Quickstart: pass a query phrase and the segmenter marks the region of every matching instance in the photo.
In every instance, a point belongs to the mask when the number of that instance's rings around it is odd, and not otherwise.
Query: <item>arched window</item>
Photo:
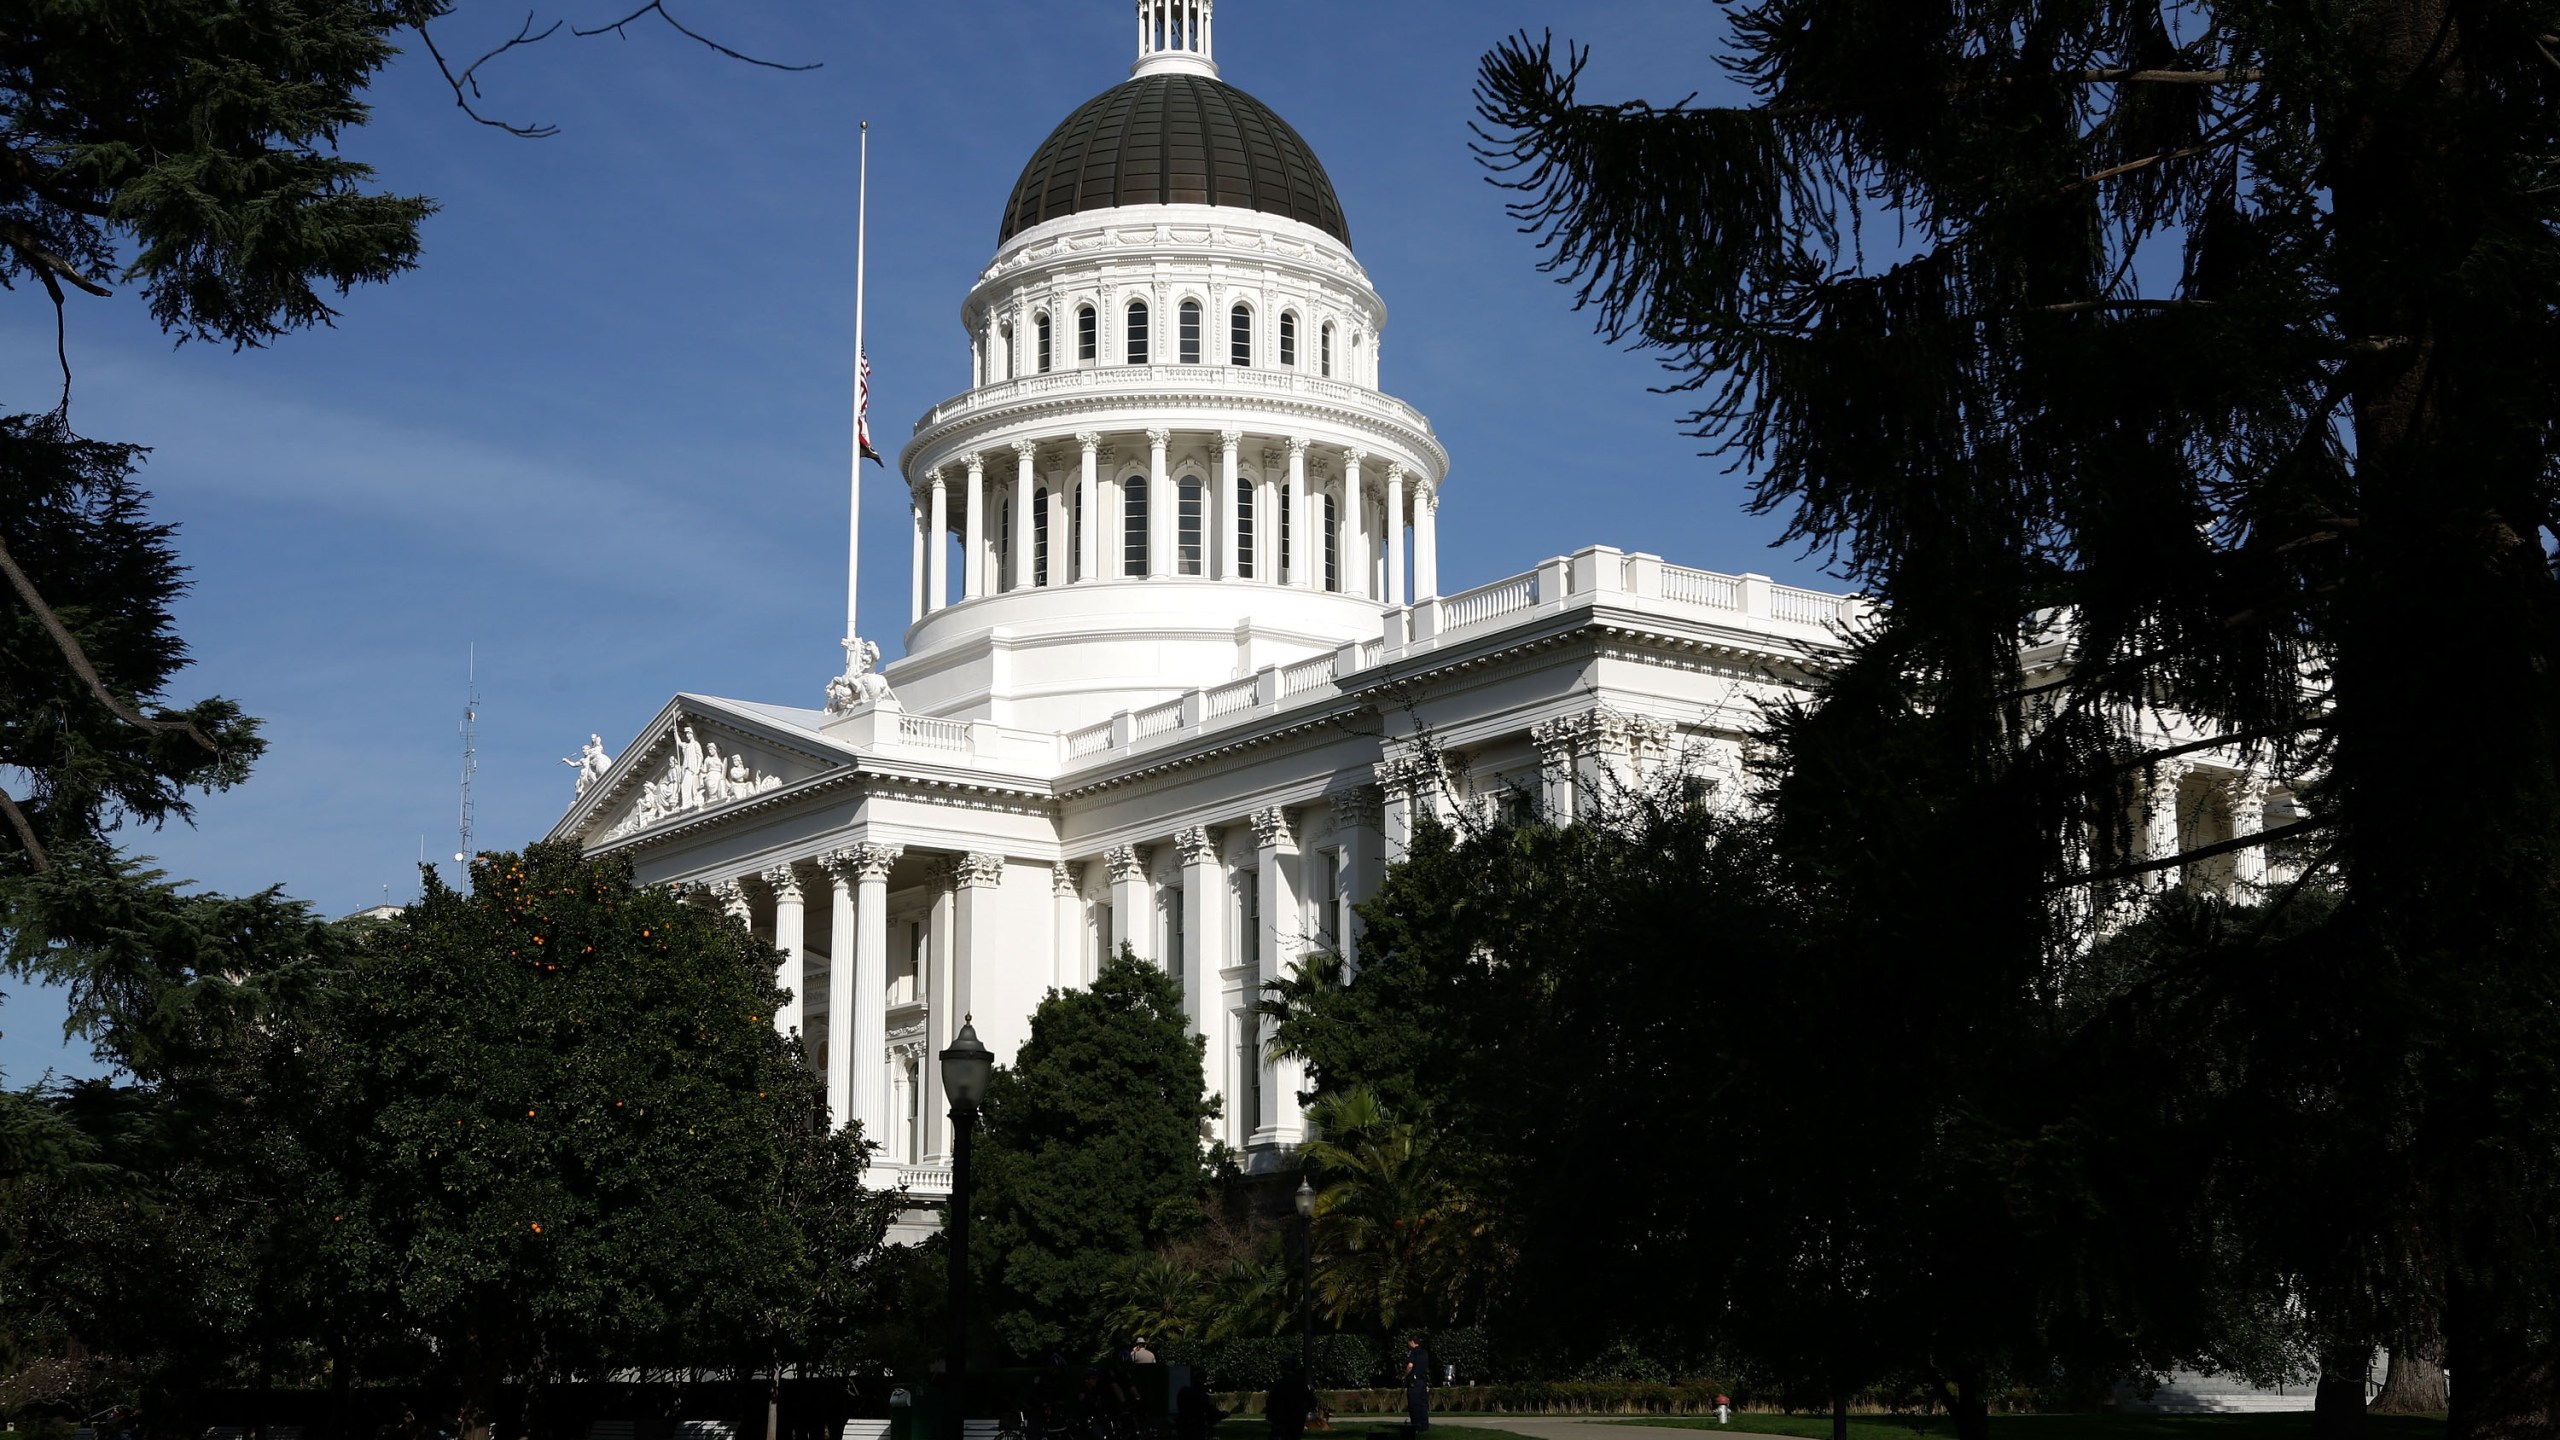
[[[1090,305],[1082,305],[1077,309],[1077,359],[1079,363],[1089,364],[1097,361],[1098,327],[1096,310]]]
[[[1144,475],[1133,475],[1123,482],[1124,533],[1123,576],[1129,578],[1144,578],[1148,572],[1148,481]]]
[[[1036,316],[1036,368],[1039,373],[1051,372],[1053,354],[1051,317],[1044,312]]]
[[[1329,378],[1334,374],[1334,326],[1327,322],[1321,327],[1319,339],[1319,372],[1321,376]]]
[[[1340,542],[1337,501],[1335,496],[1329,493],[1322,496],[1323,558],[1322,562],[1323,588],[1329,592],[1337,592],[1341,589]]]
[[[1179,308],[1179,363],[1187,365],[1200,365],[1202,357],[1202,308],[1196,300],[1185,300]]]
[[[1251,579],[1255,577],[1255,529],[1254,486],[1249,482],[1237,484],[1236,507],[1237,536],[1235,561],[1238,578]]]
[[[1279,498],[1277,568],[1279,584],[1288,585],[1294,581],[1292,557],[1295,503],[1296,495],[1294,483],[1283,483],[1279,490]]]
[[[1031,583],[1034,587],[1046,587],[1051,583],[1049,551],[1051,530],[1050,513],[1050,491],[1043,485],[1035,490],[1032,505],[1033,526],[1032,537],[1032,564],[1033,572]]]
[[[1205,572],[1205,488],[1202,481],[1194,477],[1186,477],[1179,482],[1178,493],[1177,573],[1186,576],[1202,576]]]
[[[1130,305],[1127,313],[1126,350],[1126,364],[1143,365],[1150,363],[1149,311],[1145,301],[1136,301]]]
[[[1231,310],[1231,365],[1247,368],[1253,364],[1253,318],[1251,310],[1246,305],[1238,304]]]
[[[1284,311],[1279,320],[1278,361],[1281,367],[1294,368],[1297,364],[1297,318],[1294,312]]]
[[[1012,326],[1007,322],[999,326],[999,347],[1003,354],[1003,377],[1009,380],[1015,378],[1017,373],[1015,358],[1014,336]]]

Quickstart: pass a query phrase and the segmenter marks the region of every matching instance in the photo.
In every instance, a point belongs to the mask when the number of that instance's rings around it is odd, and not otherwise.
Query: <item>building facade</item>
[[[631,856],[643,881],[687,886],[775,941],[793,1001],[775,1023],[802,1034],[839,1120],[860,1119],[893,1179],[923,1198],[948,1191],[949,1130],[934,1057],[965,1017],[1008,1060],[1047,990],[1082,985],[1122,943],[1176,975],[1224,1112],[1215,1134],[1257,1167],[1277,1166],[1306,1135],[1295,1067],[1269,1056],[1259,990],[1317,949],[1360,962],[1357,916],[1423,814],[1511,806],[1571,817],[1617,788],[1694,776],[1715,804],[1740,804],[1747,737],[1760,706],[1812,686],[1860,612],[1857,601],[1593,545],[1452,594],[1440,583],[1435,516],[1465,495],[1427,418],[1383,389],[1386,308],[1355,256],[1342,206],[1318,160],[1285,121],[1217,76],[1212,0],[1138,0],[1139,54],[1131,77],[1073,112],[1034,154],[1006,203],[994,258],[961,304],[973,385],[923,416],[898,460],[914,512],[907,654],[875,675],[864,647],[815,709],[679,693],[615,760],[596,741],[555,837]],[[2150,800],[2153,845],[2258,827],[2268,788],[2207,764],[2175,774]],[[2255,880],[2255,851],[2241,851],[2212,883]]]

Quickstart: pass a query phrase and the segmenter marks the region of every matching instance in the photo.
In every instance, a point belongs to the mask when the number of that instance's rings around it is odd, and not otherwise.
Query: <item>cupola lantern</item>
[[[1138,0],[1139,52],[1132,70],[1133,78],[1158,74],[1190,74],[1216,78],[1219,72],[1213,57],[1214,24],[1213,17],[1214,0]]]

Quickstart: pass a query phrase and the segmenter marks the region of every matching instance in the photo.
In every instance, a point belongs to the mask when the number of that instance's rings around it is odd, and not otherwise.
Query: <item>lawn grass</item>
[[[2063,1414],[1993,1415],[1988,1422],[1992,1440],[2309,1440],[2313,1417],[2308,1411],[2230,1415]],[[1799,1440],[1830,1440],[1830,1416],[1735,1413],[1729,1426],[1719,1426],[1713,1416],[1609,1417],[1603,1423],[1790,1437]],[[1953,1421],[1944,1415],[1925,1416],[1853,1415],[1849,1417],[1850,1440],[1953,1440]],[[2371,1415],[2366,1418],[2369,1440],[2444,1440],[2447,1428],[2443,1416]]]
[[[1310,1440],[1367,1440],[1384,1432],[1404,1433],[1402,1416],[1382,1415],[1337,1416],[1330,1430],[1306,1432]],[[1217,1426],[1213,1440],[1265,1440],[1269,1432],[1262,1416],[1229,1417]],[[1446,1433],[1450,1440],[1532,1440],[1536,1438],[1515,1432],[1470,1424],[1462,1429],[1452,1426]],[[2398,1440],[2398,1437],[2377,1437],[2377,1440]]]

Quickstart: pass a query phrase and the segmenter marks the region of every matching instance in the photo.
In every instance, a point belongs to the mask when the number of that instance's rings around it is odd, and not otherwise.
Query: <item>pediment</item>
[[[585,786],[561,828],[592,847],[700,817],[709,816],[843,767],[843,762],[824,755],[825,741],[795,742],[748,718],[679,702],[658,718],[644,734]]]

